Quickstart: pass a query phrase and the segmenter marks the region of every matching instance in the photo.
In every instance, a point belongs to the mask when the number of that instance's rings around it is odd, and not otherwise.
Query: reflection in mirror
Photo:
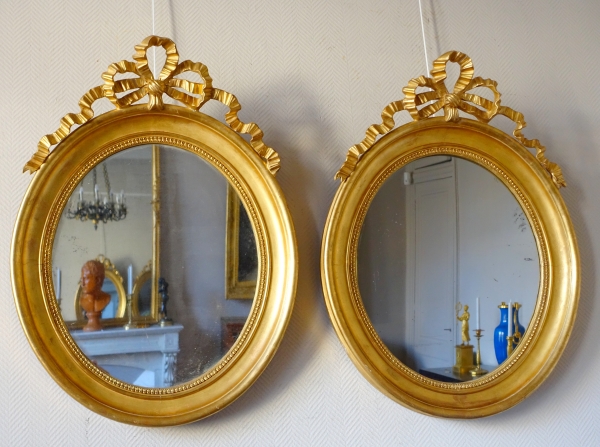
[[[63,213],[57,229],[53,251],[54,286],[61,301],[61,311],[73,338],[83,352],[102,369],[121,381],[144,387],[166,387],[189,381],[214,367],[236,340],[250,312],[252,300],[226,300],[226,234],[228,182],[225,177],[210,164],[194,154],[177,148],[162,146],[140,146],[117,153],[102,162],[109,176],[110,190],[126,208],[126,217],[120,220],[99,220],[96,229],[93,222],[68,218],[67,212]],[[79,296],[80,284],[86,284],[88,299],[100,303],[100,297],[115,294],[108,289],[118,281],[105,279],[101,287],[94,289],[87,278],[82,281],[82,266],[99,255],[113,265],[129,302],[124,306],[124,298],[113,304],[113,297],[100,316],[98,330],[83,330],[90,317],[75,304],[67,305],[62,297]],[[111,194],[103,190],[99,179],[95,188],[92,171],[74,192],[71,201],[71,210],[85,202],[110,203]],[[152,313],[154,283],[158,284],[158,273],[164,286],[156,309],[166,309],[168,299],[168,318],[143,319]],[[252,256],[258,268],[258,256],[255,243]],[[160,187],[153,190],[153,171]],[[99,282],[99,274],[94,274],[91,282]],[[160,232],[156,227],[160,221]]]
[[[132,309],[133,315],[142,316],[150,316],[151,312],[152,284],[152,259],[149,262],[135,279],[132,292]]]
[[[82,266],[88,261],[96,258],[100,255],[109,259],[117,273],[127,281],[128,266],[132,265],[134,271],[139,272],[153,255],[152,164],[152,150],[150,146],[144,146],[119,153],[107,159],[88,174],[74,191],[61,218],[56,232],[53,250],[53,267],[56,272],[60,271],[60,281],[55,277],[55,289],[60,300],[62,316],[70,327],[81,327],[77,320],[81,321],[81,308],[75,303],[66,302],[71,296],[77,299]],[[125,218],[117,221],[109,220],[105,223],[101,221],[94,222],[91,217],[83,221],[78,218],[71,218],[69,211],[77,209],[88,209],[91,215],[95,205],[108,209],[111,201],[115,206],[124,204],[127,211]],[[117,321],[107,321],[102,325],[123,324]],[[117,317],[124,317],[123,313]]]
[[[126,295],[123,283],[123,278],[110,260],[100,254],[95,260],[103,264],[104,268],[104,280],[101,286],[101,290],[109,295],[111,299],[101,312],[101,319],[106,320],[124,317],[126,305]],[[79,284],[74,302],[74,310],[78,323],[84,324],[86,319],[86,314],[81,305],[82,289],[81,284]],[[55,274],[59,274],[60,270],[58,267]]]
[[[452,156],[436,156],[419,159],[392,174],[383,184],[370,205],[362,229],[358,249],[358,279],[361,296],[370,320],[384,344],[405,365],[432,379],[448,382],[461,382],[471,380],[496,368],[505,360],[511,343],[506,341],[507,331],[513,331],[515,346],[526,330],[536,305],[540,276],[537,246],[527,218],[514,196],[494,175],[475,163]],[[472,372],[477,364],[477,329],[480,329],[480,370]],[[508,325],[508,314],[512,311],[512,325]]]
[[[258,269],[258,261],[254,233],[250,219],[237,194],[231,185],[229,185],[227,195],[226,264],[227,268],[226,277],[226,295],[228,299],[240,299],[253,298],[255,293]]]

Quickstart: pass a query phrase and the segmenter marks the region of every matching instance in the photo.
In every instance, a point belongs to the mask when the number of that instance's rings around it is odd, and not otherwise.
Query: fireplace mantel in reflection
[[[180,324],[164,327],[156,326],[126,330],[120,327],[110,328],[95,332],[72,331],[71,335],[85,355],[103,369],[119,380],[139,386],[150,387],[165,387],[172,386],[176,379],[176,362],[179,349],[179,333],[184,327]]]

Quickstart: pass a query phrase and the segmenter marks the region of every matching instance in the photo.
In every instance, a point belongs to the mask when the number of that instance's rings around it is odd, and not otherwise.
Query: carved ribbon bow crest
[[[487,122],[497,114],[500,103],[500,94],[497,89],[497,82],[490,79],[484,79],[480,77],[473,78],[474,69],[471,59],[465,54],[458,52],[449,52],[434,61],[431,73],[431,78],[423,76],[412,79],[403,90],[405,97],[403,101],[404,109],[410,113],[414,120],[427,118],[443,108],[445,121],[459,122],[459,109],[474,116],[480,121]],[[452,92],[448,92],[445,82],[447,76],[446,66],[449,61],[458,63],[460,67],[460,73]],[[492,101],[468,92],[476,87],[487,87],[493,92],[494,100]],[[427,87],[432,90],[421,93],[415,93],[419,87]],[[416,107],[432,101],[436,101],[420,109]]]
[[[209,75],[207,67],[201,63],[188,60],[179,63],[179,57],[175,43],[169,39],[151,35],[140,44],[135,46],[134,63],[126,60],[111,64],[102,76],[105,83],[102,88],[106,97],[119,109],[136,102],[147,95],[149,97],[148,108],[163,109],[163,93],[183,103],[186,107],[197,110],[211,98],[212,86],[212,79]],[[163,67],[156,80],[148,66],[147,51],[151,46],[162,46],[166,53],[166,59]],[[196,72],[203,79],[204,84],[194,82],[174,77],[188,71]],[[115,81],[116,74],[133,73],[139,77]],[[119,98],[115,94],[135,90]]]
[[[523,114],[501,104],[501,95],[497,89],[497,81],[477,77],[473,78],[474,69],[471,58],[459,51],[449,51],[434,61],[430,77],[421,76],[413,79],[402,89],[405,96],[402,100],[393,102],[385,107],[381,115],[382,123],[370,126],[363,141],[349,149],[346,160],[335,176],[345,182],[355,169],[361,157],[372,147],[378,135],[384,135],[395,127],[394,114],[405,109],[415,121],[427,119],[443,108],[445,121],[458,122],[461,118],[458,111],[471,115],[481,122],[487,123],[496,115],[503,115],[515,122],[514,137],[525,146],[536,149],[536,158],[548,172],[557,187],[566,186],[561,169],[557,164],[549,161],[545,156],[545,147],[536,139],[530,140],[523,137],[522,130],[526,125]],[[460,68],[459,76],[451,92],[447,88],[445,82],[447,76],[446,67],[449,62],[457,63]],[[470,91],[479,87],[490,89],[494,100],[487,99]],[[417,89],[430,89],[417,93]]]
[[[98,99],[105,97],[118,109],[127,107],[148,96],[148,109],[163,109],[163,94],[181,102],[185,107],[198,111],[208,100],[216,99],[231,109],[225,114],[226,123],[236,132],[250,134],[250,144],[262,159],[271,173],[275,174],[280,166],[280,159],[277,153],[262,141],[263,133],[256,123],[242,123],[237,116],[242,107],[236,97],[230,93],[213,87],[208,69],[204,64],[187,60],[179,63],[179,56],[175,43],[170,39],[157,36],[150,36],[135,47],[134,62],[125,60],[109,65],[108,70],[101,75],[105,84],[90,89],[79,101],[80,113],[76,114],[71,113],[64,116],[56,132],[43,136],[38,145],[38,150],[24,167],[24,171],[34,172],[38,170],[50,154],[50,147],[62,141],[69,133],[74,124],[84,124],[94,117],[94,112],[91,106]],[[147,50],[155,46],[162,46],[166,53],[166,59],[162,69],[156,79],[148,65]],[[175,77],[186,72],[193,72],[201,77],[203,84]],[[135,77],[116,80],[115,76],[134,73]]]

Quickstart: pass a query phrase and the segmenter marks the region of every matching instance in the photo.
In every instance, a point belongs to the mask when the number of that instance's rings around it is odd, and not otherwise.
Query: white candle
[[[509,301],[508,308],[508,335],[509,337],[513,335],[513,329],[512,324],[513,314],[512,301]]]
[[[94,190],[95,200],[98,201],[98,195],[99,191],[97,183],[94,187]]]
[[[79,201],[82,202],[83,202],[83,187],[80,187],[79,192]]]
[[[61,290],[61,272],[60,268],[57,268],[56,271],[56,288],[55,293],[58,301],[59,298],[60,300]]]
[[[130,295],[132,294],[133,282],[133,268],[131,264],[128,267],[128,294]]]
[[[125,191],[121,190],[121,203],[124,204],[125,202],[124,192]]]
[[[476,329],[481,329],[480,324],[480,300],[479,295],[476,299]]]

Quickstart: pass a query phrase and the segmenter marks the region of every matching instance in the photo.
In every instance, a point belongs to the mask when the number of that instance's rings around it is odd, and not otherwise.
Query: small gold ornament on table
[[[480,343],[480,339],[482,336],[483,329],[475,329],[475,336],[477,339],[476,365],[475,369],[470,370],[470,374],[473,376],[478,376],[487,374],[490,371],[484,370],[486,369],[481,368],[481,362]]]
[[[463,314],[459,317],[459,313],[463,305],[459,302],[456,306],[456,317],[458,321],[461,321],[461,328],[462,344],[456,346],[456,363],[452,368],[454,373],[461,374],[467,373],[474,368],[473,361],[473,346],[469,344],[470,340],[469,331],[469,321],[470,315],[468,311],[469,307],[465,305],[463,310]]]

